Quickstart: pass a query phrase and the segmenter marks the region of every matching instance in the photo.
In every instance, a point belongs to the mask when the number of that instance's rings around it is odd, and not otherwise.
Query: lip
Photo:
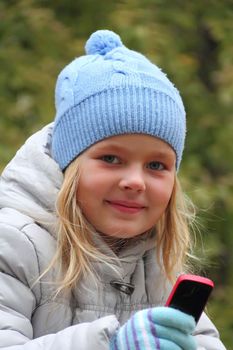
[[[145,209],[145,206],[143,204],[135,202],[118,200],[106,200],[107,205],[108,204],[115,209],[121,212],[129,213],[132,214],[137,213]]]

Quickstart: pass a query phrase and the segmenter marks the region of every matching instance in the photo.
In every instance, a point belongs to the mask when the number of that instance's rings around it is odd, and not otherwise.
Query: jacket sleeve
[[[55,334],[51,334],[40,337],[33,340],[33,329],[30,320],[35,302],[34,297],[30,289],[14,278],[1,272],[0,275],[0,349],[5,350],[93,350],[104,350],[109,348],[109,339],[115,332],[118,326],[118,322],[114,316],[107,316],[90,323],[84,323],[74,326],[70,326]]]
[[[15,330],[11,329],[5,330],[1,330],[0,333],[5,331],[4,337],[0,336],[0,349],[3,350],[94,350],[109,350],[109,340],[116,330],[118,326],[118,322],[114,316],[110,315],[89,323],[84,323],[77,325],[68,327],[61,331],[55,334],[50,334],[31,340],[24,336],[19,329]]]
[[[203,313],[198,323],[194,333],[198,346],[198,350],[226,350],[225,346],[224,346],[219,337],[219,333],[214,325],[210,320],[205,313]]]
[[[32,288],[33,281],[38,277],[40,273],[38,263],[38,257],[31,241],[20,230],[15,227],[1,223],[0,226],[0,350],[90,350],[94,349],[99,350],[109,349],[109,340],[118,327],[118,322],[115,316],[107,316],[89,323],[83,323],[65,328],[57,333],[44,335],[34,339],[34,334],[33,326],[31,321],[40,296],[39,287],[36,289]]]

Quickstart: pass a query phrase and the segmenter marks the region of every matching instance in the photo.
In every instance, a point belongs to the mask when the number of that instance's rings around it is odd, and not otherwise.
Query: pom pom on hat
[[[87,41],[85,46],[85,50],[88,55],[93,55],[95,54],[104,55],[112,50],[117,47],[123,46],[121,39],[117,34],[111,31],[107,30],[100,30],[94,33],[93,33]]]
[[[186,129],[185,111],[182,100],[178,91],[162,71],[154,64],[141,54],[129,49],[123,44],[118,34],[108,30],[99,30],[91,35],[87,41],[85,48],[87,55],[75,59],[62,70],[58,77],[55,92],[56,114],[52,140],[52,156],[63,170],[80,154],[95,143],[112,136],[132,133],[145,134],[157,137],[169,144],[174,150],[176,154],[176,167],[178,171],[182,156],[184,145]]]

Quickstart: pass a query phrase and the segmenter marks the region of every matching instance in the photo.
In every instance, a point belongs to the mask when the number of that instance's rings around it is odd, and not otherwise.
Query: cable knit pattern
[[[157,137],[168,143],[176,152],[176,165],[178,169],[182,156],[186,130],[185,112],[182,100],[177,90],[163,72],[143,55],[127,48],[123,45],[121,39],[116,33],[106,30],[101,30],[92,34],[86,44],[86,55],[75,59],[62,70],[58,77],[55,93],[56,111],[55,125],[53,134],[52,149],[53,156],[63,171],[76,156],[95,143],[111,136],[129,133],[142,133]]]

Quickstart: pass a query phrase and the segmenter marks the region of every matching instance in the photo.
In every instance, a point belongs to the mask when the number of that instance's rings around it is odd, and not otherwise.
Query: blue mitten
[[[195,322],[193,317],[173,308],[167,307],[157,307],[139,311],[134,314],[118,331],[115,336],[111,339],[110,346],[110,350],[169,350],[196,350],[197,346],[194,337],[192,336],[195,326]]]

